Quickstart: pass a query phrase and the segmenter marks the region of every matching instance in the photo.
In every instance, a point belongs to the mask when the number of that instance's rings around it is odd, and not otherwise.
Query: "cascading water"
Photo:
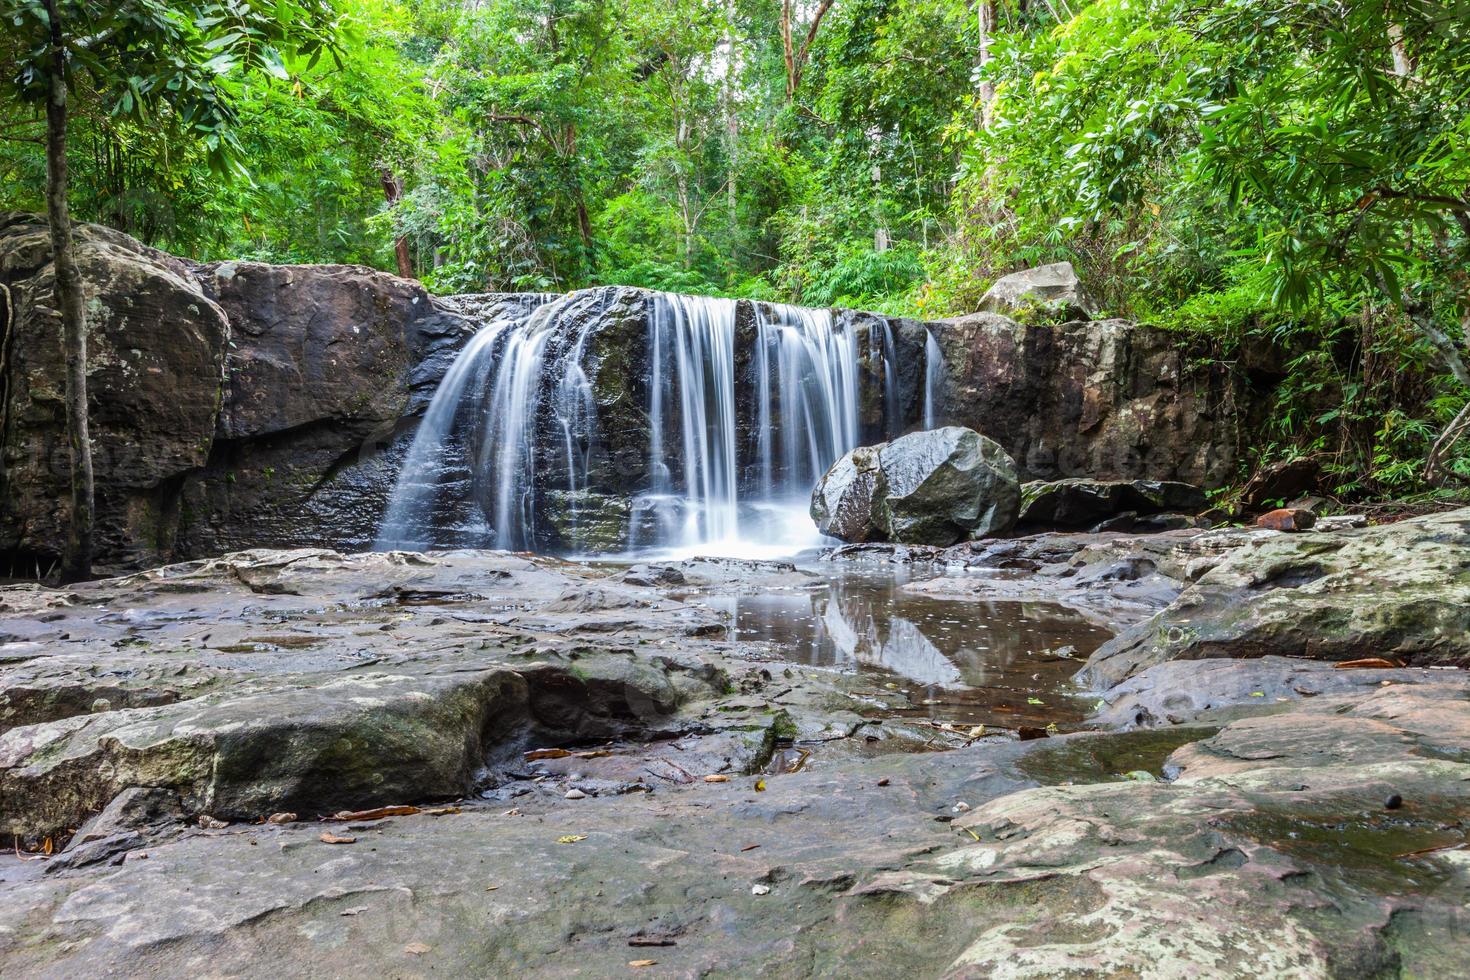
[[[944,377],[944,364],[943,353],[932,329],[925,329],[925,357],[923,426],[926,430],[935,428],[937,424],[937,406],[940,388]]]
[[[650,526],[651,535],[635,534],[634,546],[693,545],[736,538],[738,523],[734,357],[735,301],[725,299],[659,293],[650,295],[648,350],[650,361],[650,491],[635,502],[636,524]],[[669,448],[665,430],[676,421],[680,438],[676,446]],[[668,448],[676,449],[679,462],[670,462]]]
[[[858,345],[851,331],[835,331],[830,311],[778,305],[758,306],[755,369],[758,388],[757,415],[759,486],[764,497],[804,497],[835,460],[858,444]]]
[[[884,320],[866,327],[866,353],[860,361],[859,328],[823,310],[610,288],[558,297],[523,315],[493,317],[467,344],[443,379],[408,450],[375,546],[381,549],[477,546],[533,550],[731,554],[788,553],[821,540],[806,513],[812,487],[836,458],[858,445],[861,432],[893,429],[896,410],[893,331]],[[872,385],[874,419],[861,422],[863,385]]]

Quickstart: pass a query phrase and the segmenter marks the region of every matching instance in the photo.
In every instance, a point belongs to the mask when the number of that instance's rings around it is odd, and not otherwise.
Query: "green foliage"
[[[25,102],[43,103],[47,95],[51,65],[52,9],[56,11],[66,42],[68,84],[109,118],[202,144],[207,162],[220,171],[240,169],[242,148],[232,128],[236,115],[225,81],[232,75],[264,74],[285,81],[288,77],[283,51],[298,52],[313,64],[332,48],[334,10],[327,0],[58,0],[2,0],[0,21],[8,22],[13,88]]]
[[[868,249],[848,253],[815,278],[803,293],[803,300],[816,305],[870,307],[881,305],[887,297],[903,294],[923,277],[923,267],[916,250],[899,246],[879,252]]]
[[[1073,261],[1107,310],[1173,330],[1279,396],[1279,408],[1260,437],[1266,455],[1329,455],[1345,493],[1414,492],[1427,449],[1470,394],[1464,365],[1470,293],[1470,0],[1080,0],[1041,4],[1001,2],[983,53],[977,7],[963,0],[837,0],[816,30],[799,86],[789,98],[776,0],[129,0],[57,0],[67,17],[107,28],[75,53],[74,212],[192,256],[357,262],[395,270],[397,242],[406,244],[415,273],[434,291],[549,290],[615,283],[938,317],[970,312],[996,276],[1045,261]],[[0,178],[5,206],[39,208],[43,184],[34,70],[42,39],[42,0],[0,0],[10,31],[0,39],[0,71],[19,85],[0,107]],[[796,4],[798,43],[812,26],[813,6]],[[212,174],[240,164],[251,179],[220,182]],[[1460,446],[1447,469],[1470,471],[1470,447]]]

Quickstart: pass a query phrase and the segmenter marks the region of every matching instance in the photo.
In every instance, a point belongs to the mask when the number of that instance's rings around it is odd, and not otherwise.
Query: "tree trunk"
[[[1387,27],[1387,31],[1393,67],[1393,73],[1399,77],[1407,79],[1413,76],[1415,69],[1414,62],[1408,51],[1405,41],[1403,28],[1401,24],[1390,21]]]
[[[795,55],[792,36],[793,0],[783,0],[780,25],[783,50],[783,61],[785,70],[786,90],[786,99],[788,103],[794,99],[796,83]]]
[[[72,228],[68,205],[67,122],[67,70],[63,31],[56,0],[45,0],[50,23],[51,64],[48,79],[46,151],[47,155],[47,205],[53,255],[55,298],[61,313],[65,362],[65,400],[70,458],[71,508],[68,539],[61,572],[64,581],[77,581],[90,577],[94,518],[94,481],[88,418],[86,326],[81,282],[73,251]]]
[[[977,7],[978,47],[978,68],[982,70],[992,61],[991,48],[998,19],[998,3],[994,0],[978,0]],[[987,79],[981,79],[977,93],[979,103],[981,131],[987,132],[991,129],[993,122],[993,109],[996,91],[994,83]]]
[[[735,0],[727,0],[726,8],[728,51],[724,83],[724,108],[726,116],[726,152],[727,172],[726,193],[727,225],[732,247],[737,237],[737,181],[739,149],[739,123],[736,107],[736,85],[738,69],[736,22],[737,9]]]
[[[822,21],[836,0],[820,0],[802,42],[798,45],[794,39],[795,0],[783,0],[780,25],[783,48],[783,57],[786,75],[786,100],[793,103]]]
[[[391,206],[396,205],[401,200],[403,191],[403,182],[386,166],[380,169],[380,179],[387,203]],[[400,235],[395,238],[395,252],[398,275],[405,278],[414,278],[414,273],[409,245],[406,236]]]

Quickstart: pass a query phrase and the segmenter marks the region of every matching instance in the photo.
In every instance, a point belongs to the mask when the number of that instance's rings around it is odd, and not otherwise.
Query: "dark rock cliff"
[[[187,263],[105,228],[80,225],[78,251],[86,284],[91,340],[90,392],[97,471],[99,560],[103,565],[138,566],[259,546],[369,547],[414,427],[455,354],[474,331],[482,308],[538,305],[545,296],[431,298],[417,283],[365,268],[226,262],[203,266]],[[840,310],[835,321],[859,332],[863,437],[889,438],[918,426],[923,402],[925,330],[933,330],[945,357],[938,423],[965,425],[996,439],[1015,459],[1024,479],[1076,476],[1169,479],[1216,486],[1237,472],[1240,436],[1266,400],[1219,366],[1200,366],[1174,335],[1117,321],[1024,326],[992,313],[926,324]],[[65,537],[67,480],[59,317],[52,304],[49,243],[44,222],[32,215],[0,215],[0,574],[36,575],[56,560]],[[647,463],[645,320],[637,290],[617,290],[588,299],[609,321],[597,327],[587,363],[599,391],[599,456],[617,480],[594,479],[588,491],[625,494]],[[737,318],[737,370],[751,361],[738,350],[751,306],[742,302]],[[894,365],[885,378],[880,363],[885,352]]]

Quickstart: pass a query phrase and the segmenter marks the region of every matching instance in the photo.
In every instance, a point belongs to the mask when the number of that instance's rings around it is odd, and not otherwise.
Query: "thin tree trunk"
[[[726,115],[726,140],[727,179],[726,188],[727,224],[730,234],[730,244],[734,245],[737,229],[737,181],[739,146],[739,122],[736,110],[736,81],[738,66],[737,53],[736,14],[736,0],[727,0],[726,10],[728,50],[724,89],[724,107]]]
[[[1403,26],[1390,20],[1387,27],[1387,33],[1391,54],[1394,74],[1405,79],[1412,77],[1415,71],[1415,65],[1405,42]]]
[[[786,99],[788,103],[794,99],[796,83],[795,55],[792,36],[793,0],[783,0],[780,25],[783,49],[783,58],[786,80]]]
[[[783,0],[780,26],[783,46],[783,57],[786,73],[786,98],[788,103],[793,102],[800,85],[805,67],[808,61],[822,21],[836,0],[820,0],[804,38],[798,47],[794,38],[795,0]]]
[[[1435,441],[1426,460],[1424,471],[1424,479],[1430,483],[1438,483],[1447,475],[1444,471],[1444,462],[1451,450],[1470,429],[1470,402],[1468,402]]]
[[[380,169],[380,180],[388,206],[396,205],[401,199],[403,191],[403,182],[386,166]],[[398,274],[405,278],[415,278],[409,245],[406,236],[400,235],[395,238],[395,252]]]
[[[89,433],[87,382],[87,338],[81,279],[74,258],[72,228],[68,205],[67,122],[67,69],[63,30],[56,0],[45,0],[50,23],[51,61],[47,107],[47,203],[54,264],[54,293],[62,318],[65,365],[65,400],[70,457],[71,509],[67,546],[60,573],[66,582],[90,578],[94,519],[94,478]]]
[[[982,70],[992,61],[991,49],[998,19],[998,3],[994,0],[978,0],[977,7],[978,45],[978,68]],[[994,83],[988,79],[982,79],[979,84],[978,95],[980,114],[980,124],[982,131],[987,132],[991,129],[993,122],[993,110],[996,92]]]

